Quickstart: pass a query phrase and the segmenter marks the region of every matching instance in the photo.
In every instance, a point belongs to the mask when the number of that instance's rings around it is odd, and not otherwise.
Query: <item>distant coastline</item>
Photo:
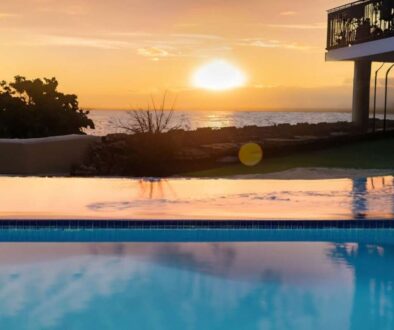
[[[288,123],[289,124],[305,123],[314,124],[322,122],[330,123],[339,122],[351,122],[351,114],[350,110],[336,111],[284,111],[233,111],[186,111],[176,110],[173,115],[187,119],[190,129],[195,129],[205,127],[217,128],[230,127],[240,127],[256,125],[259,126],[269,126]],[[124,130],[118,128],[115,122],[128,120],[128,116],[126,111],[116,110],[91,110],[89,115],[95,123],[95,130],[86,129],[85,132],[90,135],[103,136],[115,133],[124,133]],[[389,114],[388,119],[394,119],[394,114]],[[382,114],[378,113],[378,118],[382,118]]]
[[[351,108],[318,108],[320,109],[312,108],[272,108],[250,109],[240,109],[237,108],[233,109],[214,109],[216,110],[208,109],[175,109],[176,112],[264,112],[324,112],[334,112],[347,113],[351,113]],[[91,111],[129,111],[134,108],[110,108],[88,107],[82,107],[86,110]],[[378,109],[377,112],[383,112],[383,109]],[[394,113],[394,109],[392,112]]]

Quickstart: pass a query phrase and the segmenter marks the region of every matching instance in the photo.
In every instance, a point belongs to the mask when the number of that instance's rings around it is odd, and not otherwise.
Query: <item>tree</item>
[[[57,90],[58,84],[57,78],[28,80],[24,77],[16,76],[13,82],[9,83],[4,81],[0,82],[0,137],[5,138],[27,138],[74,134],[83,134],[83,128],[90,128],[94,129],[94,124],[92,120],[88,118],[89,111],[80,110],[77,96],[72,94],[63,94]]]

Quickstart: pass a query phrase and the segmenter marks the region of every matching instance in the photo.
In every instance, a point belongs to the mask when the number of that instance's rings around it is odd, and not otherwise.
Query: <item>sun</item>
[[[194,87],[199,88],[216,91],[226,90],[244,86],[246,82],[246,78],[244,73],[238,68],[232,64],[224,60],[215,60],[203,65],[195,71],[192,77],[192,83]]]

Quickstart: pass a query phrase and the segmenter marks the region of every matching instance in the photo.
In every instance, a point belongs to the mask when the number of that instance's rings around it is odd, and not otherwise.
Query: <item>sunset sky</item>
[[[145,105],[152,93],[158,97],[165,89],[178,96],[177,109],[228,110],[303,108],[349,108],[351,103],[352,63],[326,63],[324,59],[326,32],[326,10],[346,2],[341,0],[148,0],[13,0],[0,2],[0,79],[10,80],[16,73],[31,78],[56,76],[60,82],[60,90],[79,95],[81,106],[89,108],[126,109]],[[208,91],[193,87],[191,82],[193,74],[199,67],[216,59],[226,60],[243,72],[248,80],[243,87],[225,91]]]

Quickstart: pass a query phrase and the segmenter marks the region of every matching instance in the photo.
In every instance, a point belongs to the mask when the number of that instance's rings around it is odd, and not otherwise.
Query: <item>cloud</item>
[[[308,30],[321,29],[325,29],[327,28],[327,24],[322,22],[323,23],[307,24],[271,24],[265,25],[272,28],[289,29],[297,29]]]
[[[112,32],[104,33],[109,36],[120,37],[124,37],[141,38],[152,37],[153,35],[152,33],[140,31],[123,31],[119,32]]]
[[[234,43],[230,40],[228,40],[221,36],[208,34],[184,34],[152,35],[152,38],[145,38],[137,42],[141,45],[137,50],[137,53],[142,56],[149,57],[156,59],[168,57],[204,57],[232,50],[231,44]]]
[[[141,56],[150,58],[155,61],[165,58],[184,57],[197,57],[195,58],[203,57],[207,57],[213,52],[217,53],[220,52],[224,52],[232,49],[230,47],[212,48],[207,47],[207,48],[190,49],[181,47],[166,46],[162,46],[153,46],[141,47],[137,49],[137,54]]]
[[[103,49],[118,49],[131,48],[132,44],[122,41],[108,39],[90,38],[75,37],[63,36],[39,36],[38,41],[40,45],[57,46],[62,46],[83,47]]]
[[[268,40],[252,38],[253,39],[244,39],[237,45],[244,46],[254,47],[265,48],[278,48],[282,49],[299,50],[310,50],[315,49],[315,47],[307,45],[302,45],[295,43],[291,43],[283,42],[276,40]]]
[[[51,6],[38,8],[36,10],[37,12],[48,13],[61,14],[71,16],[79,16],[84,15],[88,12],[88,8],[86,6],[78,5],[68,5],[66,6],[55,7]]]
[[[139,43],[146,46],[159,45],[188,46],[192,45],[192,46],[205,43],[209,43],[218,42],[225,39],[221,36],[212,34],[203,34],[183,33],[155,34],[146,32],[136,31],[125,31],[123,32],[114,32],[104,33],[108,36],[114,37],[118,37],[124,39],[129,38],[134,40],[138,40]]]
[[[174,56],[167,51],[167,50],[157,47],[145,47],[143,48],[139,48],[137,49],[137,53],[142,56],[149,57],[155,57],[153,58],[163,57]]]
[[[297,12],[293,11],[282,11],[284,12],[280,12],[279,15],[284,16],[292,16],[297,15]]]
[[[0,41],[0,45],[15,46],[38,47],[46,46],[49,47],[69,47],[92,48],[106,50],[134,50],[137,55],[149,58],[155,60],[167,58],[186,57],[193,57],[198,58],[221,54],[232,50],[233,41],[217,35],[199,34],[156,34],[138,31],[118,32],[104,32],[99,34],[89,35],[69,35],[32,33],[25,35],[23,30],[14,30],[14,38],[4,41]]]
[[[260,83],[261,84],[256,84],[250,87],[257,89],[262,89],[277,88],[281,86],[276,85],[262,84]]]
[[[177,38],[195,39],[198,40],[219,40],[223,39],[223,37],[218,35],[204,34],[171,34],[170,36]]]
[[[199,110],[197,109],[214,110],[237,110],[288,109],[326,109],[330,110],[337,109],[351,109],[351,86],[334,86],[304,87],[276,85],[254,84],[254,85],[234,90],[228,93],[219,94],[211,93],[206,93],[200,90],[191,90],[178,93],[178,107],[182,109]]]
[[[122,31],[120,32],[111,32],[105,33],[105,35],[122,40],[127,41],[134,45],[137,54],[144,57],[148,57],[154,60],[157,60],[161,58],[180,57],[204,57],[213,54],[221,53],[232,49],[231,45],[232,41],[225,38],[219,35],[211,34],[177,33],[158,34],[141,31]]]
[[[0,19],[5,18],[16,17],[20,15],[14,13],[0,12]]]

